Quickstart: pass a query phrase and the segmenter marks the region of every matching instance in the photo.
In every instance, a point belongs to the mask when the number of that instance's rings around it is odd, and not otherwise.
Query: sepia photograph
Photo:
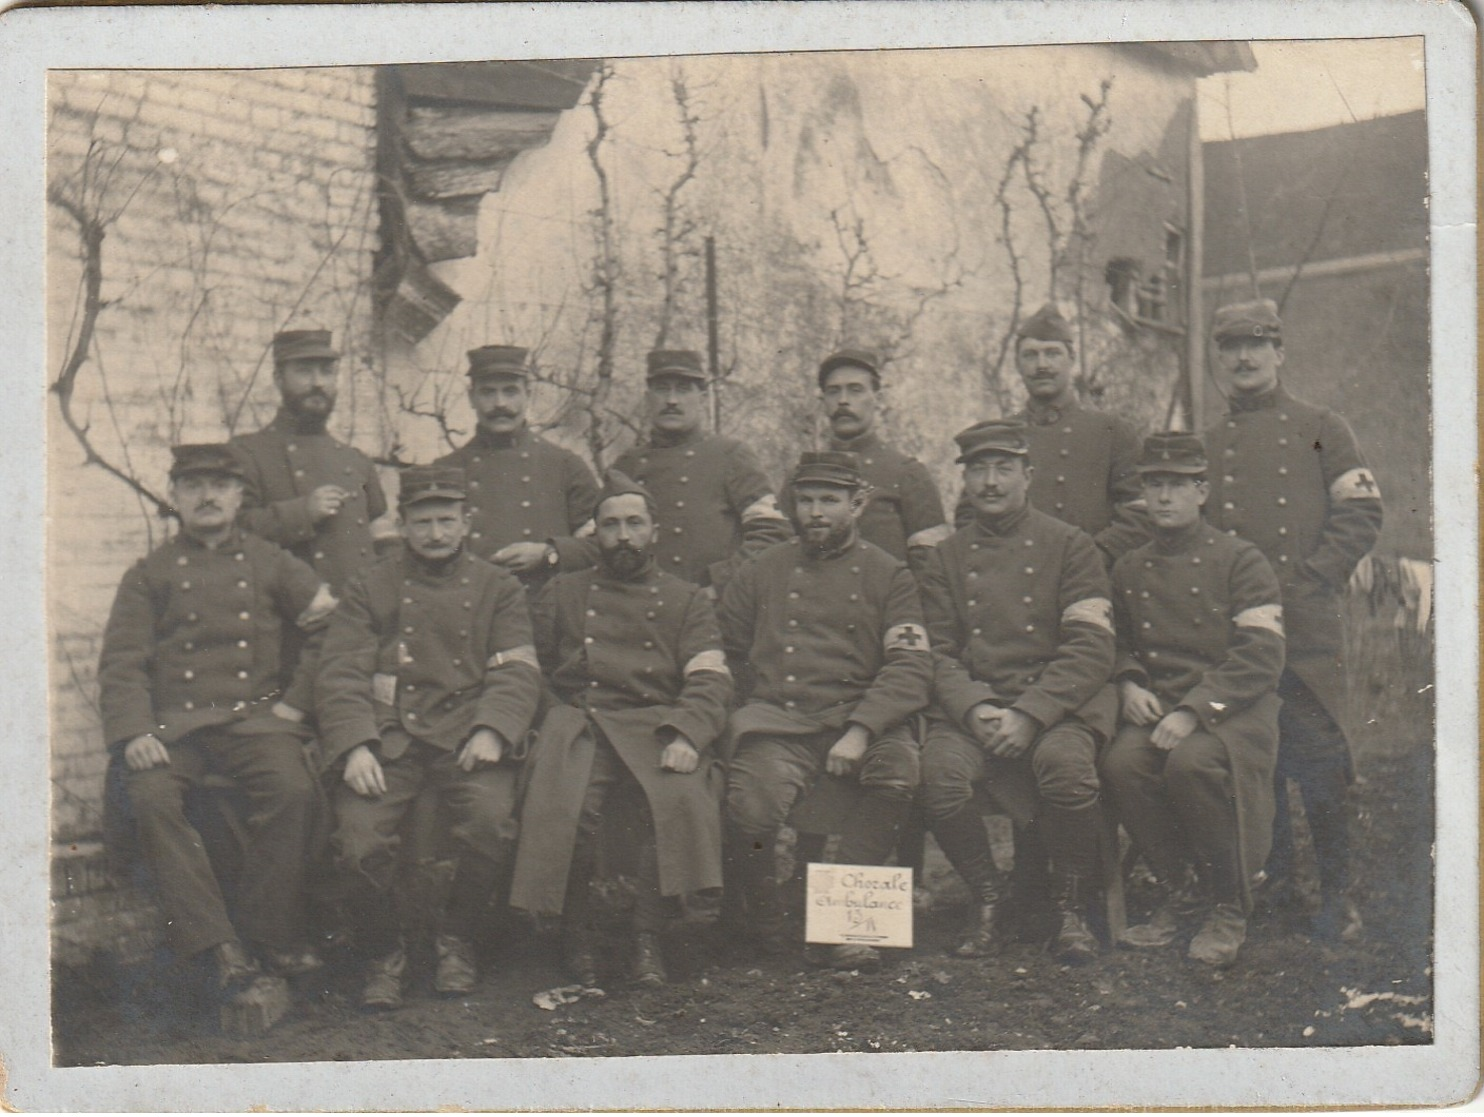
[[[537,1108],[1434,1104],[1467,1100],[1479,1076],[1473,26],[1465,8],[1380,1],[1307,10],[1150,4],[1138,20],[1105,3],[595,6],[7,11],[0,25],[20,97],[25,154],[0,166],[17,221],[14,398],[16,526],[7,554],[42,575],[10,605],[22,653],[10,711],[31,753],[6,791],[18,902],[3,933],[33,976],[5,996],[1,1049],[19,1108]],[[289,21],[342,42],[285,44]]]

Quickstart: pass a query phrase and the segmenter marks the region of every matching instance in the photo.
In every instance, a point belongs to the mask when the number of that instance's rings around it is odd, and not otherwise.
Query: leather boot
[[[1156,903],[1149,919],[1145,923],[1128,926],[1119,940],[1122,944],[1141,949],[1155,949],[1167,946],[1173,941],[1184,918],[1192,913],[1196,903],[1193,891],[1193,882],[1188,870],[1165,873],[1159,883]]]
[[[473,945],[465,938],[445,933],[437,936],[435,940],[436,967],[434,985],[435,991],[444,995],[463,995],[473,991],[477,983],[478,973]]]
[[[586,987],[591,987],[597,984],[597,969],[590,936],[583,930],[574,930],[570,925],[564,929],[562,946],[563,964],[568,976],[574,981]]]
[[[659,937],[654,932],[639,932],[635,938],[635,945],[631,973],[631,978],[635,984],[656,987],[666,985],[667,979]]]
[[[229,940],[212,947],[212,955],[217,977],[217,990],[225,997],[231,997],[246,988],[261,972],[259,965],[237,940]]]
[[[406,952],[399,944],[395,949],[380,957],[375,958],[368,963],[361,999],[362,1008],[369,1010],[393,1009],[401,1006],[403,979],[406,967]]]
[[[1003,921],[1003,876],[994,861],[982,818],[977,808],[971,803],[946,816],[933,820],[931,828],[937,842],[949,861],[974,894],[978,905],[963,939],[951,952],[958,957],[982,957],[997,953],[1001,946],[1001,925]]]
[[[1190,943],[1188,954],[1192,959],[1214,967],[1226,967],[1233,964],[1245,939],[1246,931],[1246,919],[1239,906],[1228,903],[1222,903],[1217,905]]]
[[[1086,884],[1081,876],[1062,871],[1054,871],[1052,877],[1052,892],[1058,927],[1050,945],[1054,956],[1062,963],[1081,964],[1095,960],[1098,954],[1097,940],[1088,926],[1084,913]]]
[[[734,833],[728,836],[726,860],[729,869],[726,888],[737,893],[735,908],[742,908],[741,923],[734,926],[737,932],[754,941],[766,952],[774,953],[787,947],[787,933],[785,915],[775,875],[774,835],[751,837]]]
[[[842,827],[836,860],[841,864],[866,865],[885,865],[896,846],[899,835],[910,813],[912,803],[910,795],[868,790],[861,802],[851,813]]]

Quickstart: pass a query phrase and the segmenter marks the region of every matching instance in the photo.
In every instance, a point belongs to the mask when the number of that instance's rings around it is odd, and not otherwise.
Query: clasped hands
[[[369,742],[357,746],[348,754],[343,775],[344,782],[359,795],[370,798],[378,797],[387,790],[383,769]],[[507,744],[497,732],[487,727],[480,727],[473,732],[458,752],[455,763],[463,772],[471,772],[480,767],[498,764],[507,751]]]
[[[969,725],[976,739],[991,755],[1006,759],[1015,759],[1025,754],[1035,742],[1041,731],[1040,723],[1034,718],[1018,710],[985,701],[977,704],[970,712]]]
[[[1195,730],[1199,722],[1195,713],[1183,707],[1167,712],[1157,695],[1130,679],[1123,679],[1119,685],[1123,716],[1135,725],[1154,726],[1150,736],[1151,743],[1161,750],[1171,751]]]

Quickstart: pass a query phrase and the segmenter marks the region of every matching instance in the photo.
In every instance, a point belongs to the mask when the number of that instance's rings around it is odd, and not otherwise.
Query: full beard
[[[631,579],[643,571],[648,563],[649,555],[647,551],[638,549],[628,545],[620,545],[601,550],[601,559],[605,570],[612,576],[621,580]]]
[[[844,550],[851,540],[854,529],[854,523],[847,523],[829,529],[825,534],[821,535],[816,532],[811,525],[804,525],[797,531],[806,553],[815,558],[827,557]]]

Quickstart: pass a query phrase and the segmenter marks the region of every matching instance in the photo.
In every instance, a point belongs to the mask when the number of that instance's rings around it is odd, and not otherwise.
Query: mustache
[[[497,408],[484,413],[485,419],[494,419],[498,418],[515,419],[519,417],[519,413],[510,411],[502,408]]]
[[[849,417],[853,418],[858,417],[856,413],[845,407],[842,407],[835,410],[832,415],[832,418],[845,417]]]

